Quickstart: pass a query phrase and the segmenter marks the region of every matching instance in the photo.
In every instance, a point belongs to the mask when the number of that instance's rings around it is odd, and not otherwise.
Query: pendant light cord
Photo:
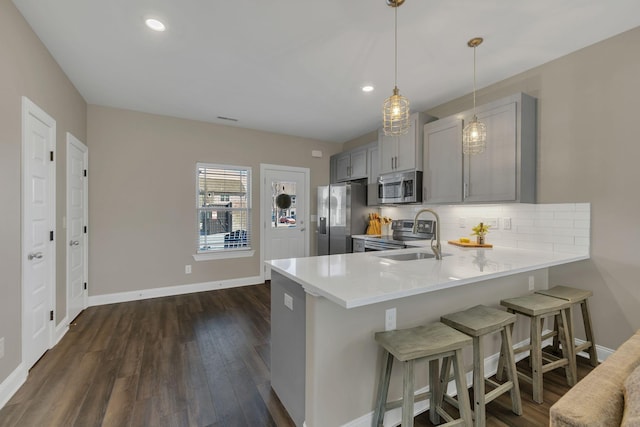
[[[476,48],[475,45],[473,49],[474,55],[473,64],[474,62],[473,71],[473,105],[474,117],[476,114]]]
[[[394,48],[395,54],[395,68],[394,83],[394,87],[398,87],[397,86],[398,54],[397,29],[397,11],[399,6],[397,4],[394,8],[394,14],[395,18],[394,25],[394,36],[395,44]]]

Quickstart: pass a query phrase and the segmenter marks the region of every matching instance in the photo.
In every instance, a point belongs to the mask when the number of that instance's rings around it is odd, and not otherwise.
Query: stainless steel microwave
[[[422,203],[422,189],[423,173],[420,171],[411,171],[381,175],[378,180],[378,195],[380,203],[385,204],[418,203]]]

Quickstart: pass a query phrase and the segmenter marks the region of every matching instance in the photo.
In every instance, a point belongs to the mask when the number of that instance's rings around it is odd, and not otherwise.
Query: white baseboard
[[[602,346],[596,344],[596,351],[599,362],[602,362],[608,358],[615,350]],[[576,338],[575,339],[576,346],[582,344],[586,341]],[[589,356],[587,352],[583,351],[577,354],[583,357],[588,358]]]
[[[5,405],[17,391],[27,379],[28,372],[22,363],[0,384],[0,409],[2,409]]]
[[[259,276],[208,282],[156,288],[125,292],[100,295],[90,296],[88,300],[88,306],[96,306],[108,304],[126,302],[153,298],[170,296],[200,292],[222,289],[238,287],[263,283],[265,281]]]
[[[69,329],[69,320],[67,316],[55,327],[54,336],[54,340],[51,347],[57,345]]]
[[[390,427],[399,426],[401,422],[401,408],[396,408],[386,412],[384,420],[384,427]],[[352,420],[340,427],[371,427],[373,420],[373,411],[356,419]],[[485,377],[496,375],[499,358],[499,353],[495,353],[485,358]],[[417,402],[414,407],[414,416],[429,410],[429,403],[427,399],[426,401]],[[457,391],[453,380],[448,384],[447,393],[451,396],[457,396]],[[469,388],[473,385],[473,372],[467,372],[466,377],[467,384]],[[523,352],[515,356],[517,362],[529,356],[529,352]],[[515,344],[514,348],[522,347],[529,344],[529,339],[524,340]],[[416,394],[427,392],[430,388],[427,386],[419,390],[416,390]],[[548,345],[552,343],[551,338],[544,341],[542,345]],[[544,331],[544,334],[551,331]]]

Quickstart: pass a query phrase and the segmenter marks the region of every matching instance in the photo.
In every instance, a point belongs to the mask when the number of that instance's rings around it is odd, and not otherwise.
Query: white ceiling
[[[12,0],[88,103],[338,142],[344,142],[381,126],[381,103],[393,90],[393,9],[383,0],[244,0],[220,1],[191,0]],[[640,0],[408,0],[398,9],[399,66],[398,87],[411,102],[412,111],[423,111],[472,91],[473,50],[465,45],[470,38],[481,35],[486,41],[477,49],[477,80],[480,88],[640,25]],[[146,17],[160,18],[168,28],[164,33],[152,32],[143,25]],[[365,94],[360,89],[365,84],[375,85],[375,91]],[[239,119],[236,123],[216,119],[218,115]]]

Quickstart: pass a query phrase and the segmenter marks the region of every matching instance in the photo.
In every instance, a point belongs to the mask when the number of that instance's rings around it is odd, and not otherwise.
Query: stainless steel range
[[[417,220],[417,233],[412,233],[414,220],[409,219],[403,220],[393,220],[391,225],[392,235],[388,237],[384,236],[380,237],[367,236],[364,243],[364,251],[376,251],[396,249],[402,249],[407,247],[406,242],[410,240],[431,240],[434,236],[435,224],[435,220]]]

